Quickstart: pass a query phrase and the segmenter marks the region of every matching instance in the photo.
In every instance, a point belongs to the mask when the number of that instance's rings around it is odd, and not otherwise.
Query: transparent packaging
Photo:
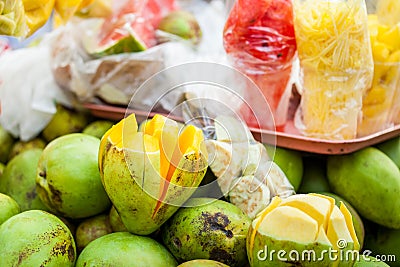
[[[395,118],[399,111],[399,105],[400,67],[400,5],[400,1],[388,0],[374,0],[372,1],[367,1],[368,19],[368,26],[374,62],[374,77],[372,85],[365,94],[363,99],[362,118],[358,128],[358,136],[362,137],[385,129],[391,126],[395,123]]]
[[[322,139],[335,140],[344,140],[356,138],[357,126],[361,113],[363,93],[371,86],[373,75],[373,61],[368,31],[366,6],[364,0],[338,0],[334,1],[320,0],[294,0],[294,25],[301,72],[302,95],[300,105],[295,120],[295,125],[305,136]]]
[[[294,35],[293,20],[293,8],[291,0],[236,0],[233,4],[230,0],[229,8],[231,6],[228,18],[225,25],[223,37],[224,43],[224,47],[233,66],[246,75],[258,86],[269,105],[272,112],[274,121],[276,126],[283,126],[286,122],[292,86],[291,79],[293,63],[296,57],[296,44]],[[248,124],[257,128],[257,125],[252,125],[254,120],[249,115]],[[261,127],[266,127],[263,124],[263,118],[256,118],[261,120]],[[248,96],[250,100],[253,96]]]

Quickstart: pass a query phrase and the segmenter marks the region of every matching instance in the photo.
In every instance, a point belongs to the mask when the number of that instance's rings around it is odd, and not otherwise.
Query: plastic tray
[[[364,137],[343,141],[327,140],[305,137],[298,132],[294,126],[292,121],[289,121],[285,127],[285,128],[277,131],[263,130],[252,128],[250,128],[256,140],[275,140],[274,135],[276,138],[276,145],[278,146],[312,153],[337,155],[350,153],[366,147],[371,146],[400,135],[400,124]],[[87,103],[83,106],[90,110],[93,115],[100,118],[115,120],[120,120],[125,116],[126,112],[131,113],[135,113],[138,121],[141,121],[148,118],[148,114],[144,111],[131,109],[127,110],[126,108],[109,105]],[[155,114],[149,114],[150,117]],[[180,120],[180,118],[176,118],[175,119]]]

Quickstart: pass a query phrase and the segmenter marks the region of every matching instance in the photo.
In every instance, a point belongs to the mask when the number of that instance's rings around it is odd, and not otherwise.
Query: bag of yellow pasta
[[[295,122],[296,127],[306,136],[317,138],[335,140],[343,140],[355,138],[357,133],[357,125],[361,114],[362,100],[363,94],[371,85],[373,74],[373,61],[368,31],[366,6],[364,0],[294,0],[294,23],[298,53],[301,67],[302,91],[302,98]]]

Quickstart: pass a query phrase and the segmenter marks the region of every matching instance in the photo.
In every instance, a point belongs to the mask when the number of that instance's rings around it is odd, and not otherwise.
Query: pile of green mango
[[[191,199],[177,186],[181,178],[185,180],[185,187],[190,182],[196,187],[212,182],[216,179],[211,170],[200,170],[191,157],[188,170],[175,172],[179,174],[171,177],[168,185],[172,189],[163,196],[175,200],[180,206],[152,201],[145,205],[142,193],[138,194],[143,175],[131,170],[147,170],[160,166],[146,165],[153,159],[157,144],[145,140],[142,145],[118,138],[115,133],[119,124],[114,121],[95,118],[84,110],[74,110],[58,105],[56,114],[43,132],[31,140],[18,140],[0,126],[0,266],[180,266],[184,267],[209,266],[334,266],[342,264],[349,266],[400,266],[400,137],[344,155],[317,155],[279,147],[275,148],[266,145],[269,155],[282,170],[292,184],[297,195],[318,193],[336,205],[346,216],[346,224],[351,223],[361,251],[369,256],[352,263],[323,261],[313,265],[309,262],[258,261],[253,259],[257,252],[251,249],[275,239],[254,234],[254,225],[267,232],[258,222],[268,218],[267,214],[276,208],[276,200],[253,220],[225,197],[197,196]],[[171,125],[164,119],[136,126],[136,130],[127,133],[142,139],[145,132],[151,132],[155,136],[165,134],[156,131],[161,122],[182,133],[182,125]],[[273,246],[291,247],[304,249],[305,245],[293,240],[278,240]],[[121,162],[106,166],[108,158],[122,147],[123,155]],[[114,168],[126,164],[141,164],[136,158],[138,151],[149,157],[148,162],[144,157],[143,166]],[[136,211],[147,205],[158,208],[145,215]],[[386,263],[376,261],[380,255],[392,255],[386,258]],[[103,136],[108,136],[111,144],[101,145]],[[250,242],[249,235],[257,240],[257,246]],[[330,222],[339,229],[341,215],[340,220]],[[153,191],[158,194],[158,184],[153,183]],[[185,156],[194,155],[197,150],[190,150]],[[308,209],[298,205],[298,213]],[[121,187],[117,181],[123,181],[127,186]],[[197,134],[189,129],[184,134]],[[101,149],[109,154],[102,157]],[[184,139],[180,145],[189,146]],[[153,177],[146,182],[157,181]]]

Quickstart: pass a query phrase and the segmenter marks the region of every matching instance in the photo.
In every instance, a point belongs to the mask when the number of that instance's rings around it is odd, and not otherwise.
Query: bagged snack
[[[357,125],[361,112],[363,94],[371,85],[373,74],[373,59],[368,35],[366,6],[364,0],[343,0],[337,1],[315,0],[294,0],[294,23],[298,53],[301,68],[302,96],[300,105],[295,120],[296,127],[305,135],[309,137],[334,140],[343,140],[355,138],[357,133]]]
[[[374,61],[374,76],[372,85],[363,97],[362,116],[361,122],[358,126],[358,136],[363,136],[383,130],[391,126],[395,122],[392,118],[393,114],[399,111],[399,98],[398,93],[400,85],[400,24],[389,25],[384,22],[393,20],[390,18],[395,11],[395,9],[387,12],[383,12],[383,2],[389,2],[386,0],[377,2],[378,9],[369,11],[368,21],[372,50]],[[396,1],[399,9],[400,11],[400,3]]]
[[[292,11],[292,2],[289,0],[237,0],[234,4],[225,25],[224,32],[224,47],[234,67],[245,74],[256,83],[262,92],[269,105],[273,115],[276,125],[281,126],[285,124],[286,120],[292,84],[290,79],[292,70],[292,64],[296,54],[296,44],[294,33]],[[256,127],[254,121],[251,117],[246,119],[248,124]],[[261,126],[265,127],[268,123],[261,121]],[[249,95],[249,100],[253,97]],[[264,121],[268,118],[262,118]]]

